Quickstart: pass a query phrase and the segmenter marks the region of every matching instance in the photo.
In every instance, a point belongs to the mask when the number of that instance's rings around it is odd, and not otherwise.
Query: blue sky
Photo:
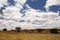
[[[54,5],[49,7],[51,8],[48,10],[55,12],[59,11],[60,9],[60,5]]]
[[[28,5],[34,9],[43,11],[47,11],[46,10],[44,7],[46,3],[46,0],[39,0],[35,1],[27,0],[27,4],[30,4]]]
[[[8,0],[8,2],[10,6],[13,5],[14,7],[15,3],[14,0]]]

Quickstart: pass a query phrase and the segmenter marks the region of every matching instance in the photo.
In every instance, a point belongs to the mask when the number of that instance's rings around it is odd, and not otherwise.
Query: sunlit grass
[[[34,33],[22,33],[18,32],[20,33],[14,32],[10,33],[12,32],[0,32],[0,40],[60,40],[60,34],[46,34]]]

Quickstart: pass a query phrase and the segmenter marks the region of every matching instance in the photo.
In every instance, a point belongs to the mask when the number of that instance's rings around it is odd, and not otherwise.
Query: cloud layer
[[[15,6],[12,5],[10,6],[8,5],[7,0],[3,0],[0,3],[1,6],[0,6],[0,8],[3,7],[3,5],[7,5],[7,7],[6,6],[4,10],[2,10],[3,11],[3,15],[0,15],[0,29],[2,30],[3,28],[7,28],[8,30],[14,29],[15,27],[21,27],[22,29],[37,29],[37,28],[40,28],[40,29],[51,29],[51,28],[60,28],[60,25],[59,25],[60,23],[59,22],[60,22],[60,16],[59,16],[59,13],[55,13],[55,12],[50,12],[51,11],[43,12],[39,10],[36,10],[30,7],[28,4],[26,5],[28,9],[23,11],[25,11],[25,16],[23,16],[23,14],[20,12],[22,8],[23,9],[23,6],[26,3],[26,0],[14,0],[15,1]],[[46,6],[45,6],[47,9],[48,10],[49,6],[52,6],[52,5],[60,5],[59,1],[55,0],[52,1],[52,0],[49,0],[47,1]],[[24,20],[24,22],[21,22],[21,20]],[[4,18],[2,19],[2,18]],[[23,16],[23,17],[22,17]]]

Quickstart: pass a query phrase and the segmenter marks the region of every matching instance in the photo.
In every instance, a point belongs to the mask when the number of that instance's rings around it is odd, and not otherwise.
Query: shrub
[[[38,32],[42,32],[44,30],[42,29],[37,29]]]
[[[56,28],[52,29],[49,31],[52,33],[58,33]]]
[[[15,29],[18,33],[19,31],[20,33],[21,29],[20,27],[16,27]]]
[[[4,27],[3,31],[7,31],[6,27],[5,29]]]

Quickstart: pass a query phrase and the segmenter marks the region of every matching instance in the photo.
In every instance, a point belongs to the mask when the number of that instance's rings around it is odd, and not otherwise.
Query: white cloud
[[[25,21],[29,23],[28,21],[30,21],[30,23],[33,23],[32,28],[33,26],[36,28],[41,28],[45,29],[46,27],[46,29],[55,28],[59,28],[59,25],[57,24],[60,24],[58,20],[55,19],[60,16],[58,16],[59,14],[58,13],[50,12],[37,12],[37,10],[31,9],[29,9],[26,13],[24,17],[23,18]],[[37,16],[39,17],[36,17]],[[60,19],[59,18],[59,20],[60,20]],[[35,23],[35,26],[34,25]]]
[[[22,14],[18,11],[20,11],[20,9],[15,7],[16,6],[12,6],[10,7],[6,7],[5,11],[4,9],[3,12],[4,17],[3,15],[4,19],[16,20],[17,21],[21,19],[22,18]]]
[[[8,29],[12,27],[15,28],[15,27],[21,27],[22,29],[36,29],[36,28],[42,28],[45,29],[46,28],[46,29],[49,28],[50,29],[50,28],[58,28],[59,25],[58,24],[60,24],[58,20],[55,19],[58,17],[58,13],[54,13],[54,12],[38,12],[38,10],[30,9],[29,10],[26,10],[25,16],[23,18],[22,17],[21,13],[19,12],[19,9],[17,7],[13,7],[13,6],[12,7],[7,7],[6,10],[3,10],[5,16],[4,16],[5,21],[3,21],[3,24],[1,24],[7,26]],[[14,22],[19,20],[22,20],[22,19],[25,20],[25,22]],[[8,21],[6,19],[9,19],[12,20],[10,21],[8,20]],[[29,23],[28,21],[30,21]],[[14,21],[14,20],[16,20]],[[11,21],[13,21],[11,22]],[[8,22],[6,23],[6,22]],[[59,20],[60,20],[60,19]],[[5,24],[4,24],[5,23]],[[9,27],[8,27],[9,26]]]
[[[60,24],[59,26],[60,22],[60,16],[58,16],[59,14],[58,13],[50,12],[42,12],[38,10],[32,9],[27,3],[27,7],[30,9],[24,11],[27,11],[25,12],[25,16],[23,18],[22,15],[20,12],[20,11],[23,7],[23,6],[26,1],[27,0],[13,0],[16,2],[15,6],[4,7],[7,8],[3,10],[3,16],[1,14],[0,17],[2,17],[5,19],[0,19],[0,29],[7,28],[8,30],[13,29],[16,27],[21,27],[23,29],[30,29],[43,28],[43,29],[47,28],[45,29],[50,28],[48,29],[53,28],[60,28]],[[47,1],[47,2],[46,6],[49,7],[49,6],[58,4],[58,1],[56,4],[54,0],[51,2],[52,1]],[[24,20],[26,22],[19,22],[20,20]],[[5,5],[5,2],[6,0],[4,2],[2,1],[0,4],[3,2]],[[6,3],[7,3],[7,2],[6,1]],[[54,3],[53,4],[53,2],[54,2]]]
[[[23,19],[26,20],[26,22],[16,22],[11,20],[0,20],[0,23],[2,23],[0,25],[2,27],[2,30],[3,28],[7,28],[8,30],[14,29],[15,27],[21,27],[22,29],[36,29],[36,28],[41,28],[41,29],[59,28],[60,27],[59,24],[60,24],[58,20],[55,19],[58,18],[59,20],[60,20],[60,19],[59,19],[60,17],[59,18],[57,13],[49,12],[48,13],[44,13],[44,12],[36,12],[37,11],[29,12],[29,11],[27,13],[26,16]],[[29,19],[31,22],[27,22]],[[36,17],[36,15],[40,17]],[[47,18],[44,17],[47,16]],[[49,13],[51,13],[50,15]],[[30,15],[29,17],[28,15]],[[33,13],[33,12],[35,12]],[[52,15],[54,15],[52,16]],[[32,23],[34,23],[32,24]],[[32,11],[32,10],[31,10]],[[35,13],[35,14],[34,13]],[[32,21],[31,20],[32,20]],[[36,20],[37,20],[37,21]],[[34,22],[35,21],[35,22]]]
[[[43,19],[52,19],[57,17],[58,15],[58,13],[50,12],[37,12],[39,11],[32,9],[28,9],[30,10],[26,10],[28,11],[26,12],[24,17],[22,18],[25,18],[26,22],[28,20],[33,21]]]
[[[4,6],[2,5],[8,5],[7,0],[0,0],[0,8]]]
[[[17,6],[20,7],[22,7],[19,5],[25,5],[23,4],[27,1],[25,0],[13,0],[15,1]],[[8,0],[0,0],[0,8],[4,6],[4,5],[9,6],[8,4]]]
[[[45,7],[48,8],[50,7],[48,6],[56,5],[60,5],[60,0],[47,0]]]
[[[27,1],[25,0],[14,0],[15,2],[21,5],[22,5]]]
[[[16,7],[21,10],[23,8],[22,5],[21,5],[17,3],[16,2],[15,7]]]

